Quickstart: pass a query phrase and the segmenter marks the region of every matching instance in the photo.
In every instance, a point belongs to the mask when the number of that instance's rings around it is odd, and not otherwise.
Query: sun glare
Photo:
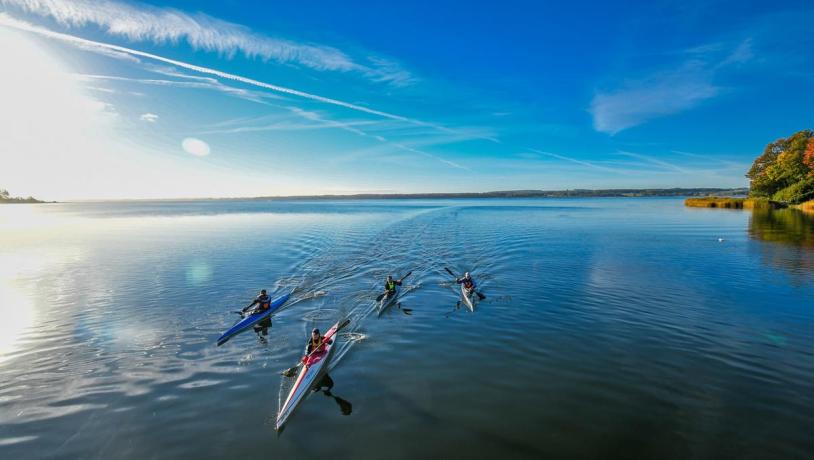
[[[6,65],[0,75],[0,150],[0,160],[4,166],[0,171],[0,185],[18,195],[36,195],[47,198],[64,196],[67,190],[87,190],[93,185],[95,173],[111,153],[106,151],[107,125],[116,114],[106,104],[85,95],[67,70],[42,47],[22,33],[0,28],[0,58]]]

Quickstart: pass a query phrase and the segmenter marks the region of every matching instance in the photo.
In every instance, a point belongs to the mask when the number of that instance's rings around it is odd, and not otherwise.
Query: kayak
[[[400,289],[397,285],[396,290],[393,294],[384,296],[381,300],[379,306],[377,315],[381,315],[383,311],[395,302],[400,292]]]
[[[336,345],[336,339],[333,342],[325,345],[325,351],[308,356],[306,365],[301,366],[295,382],[279,412],[276,422],[276,430],[279,431],[301,402],[307,397],[314,385],[318,383],[327,370],[327,364]],[[325,339],[335,339],[336,332],[340,326],[339,321],[327,331],[325,335]]]
[[[461,293],[464,304],[472,311],[474,312],[474,306],[476,299],[476,295],[474,290],[470,293],[468,293],[466,288],[462,282],[461,287]]]
[[[269,317],[290,298],[290,294],[286,294],[271,302],[270,307],[264,311],[251,314],[246,316],[221,335],[217,342],[218,347],[234,336],[248,329],[264,319]]]

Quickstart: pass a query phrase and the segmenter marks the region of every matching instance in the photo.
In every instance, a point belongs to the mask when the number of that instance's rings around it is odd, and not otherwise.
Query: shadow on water
[[[352,404],[348,401],[340,397],[333,394],[332,390],[334,386],[334,381],[327,373],[314,388],[313,391],[320,392],[324,395],[333,399],[339,407],[341,414],[345,416],[351,415],[352,411]]]
[[[263,344],[268,344],[268,332],[272,325],[272,321],[271,317],[267,317],[255,325],[253,329],[259,340]]]

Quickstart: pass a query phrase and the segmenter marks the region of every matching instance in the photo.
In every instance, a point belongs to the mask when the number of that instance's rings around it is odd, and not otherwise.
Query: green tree
[[[806,150],[809,146],[809,142],[814,136],[814,130],[802,130],[787,138],[781,138],[767,145],[762,155],[757,158],[746,175],[751,180],[750,195],[756,197],[770,197],[782,190],[804,180],[812,171],[811,167],[804,161]]]

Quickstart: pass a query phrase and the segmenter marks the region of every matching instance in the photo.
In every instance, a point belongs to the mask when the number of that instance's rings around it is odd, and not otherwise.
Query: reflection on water
[[[0,321],[0,363],[12,355],[21,336],[25,330],[34,323],[34,309],[31,297],[15,286],[13,280],[8,279],[5,275],[0,275]],[[0,258],[0,267],[4,266],[2,258]]]
[[[806,214],[795,209],[770,210],[766,209],[755,209],[750,219],[749,234],[754,238],[762,240],[812,248],[814,248],[814,216]]]
[[[779,243],[782,247],[771,244],[759,247],[764,261],[770,265],[797,273],[814,271],[814,216],[795,209],[770,210],[766,209],[754,209],[749,220],[749,233],[750,237],[764,242]]]

